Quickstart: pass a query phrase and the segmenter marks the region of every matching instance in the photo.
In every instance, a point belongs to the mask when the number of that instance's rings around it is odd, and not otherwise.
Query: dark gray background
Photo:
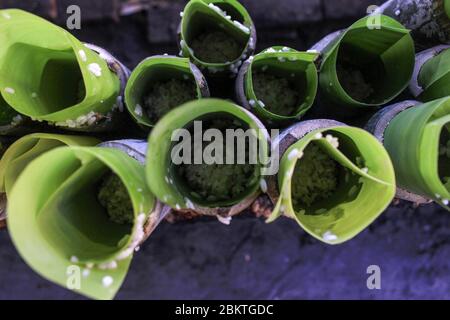
[[[229,227],[207,218],[173,224],[163,223],[136,255],[127,278],[117,298],[124,299],[367,299],[450,299],[450,214],[436,205],[430,205],[414,209],[408,203],[401,204],[386,211],[377,221],[353,240],[338,246],[327,246],[306,235],[293,220],[283,219],[269,225],[247,214],[233,220]],[[57,7],[51,7],[51,1],[26,1],[0,0],[1,7],[20,6],[61,23],[65,20],[64,8],[69,4],[77,3],[82,7],[83,21],[81,30],[74,32],[81,40],[95,43],[108,49],[131,68],[148,55],[164,53],[174,54],[178,52],[174,35],[179,13],[185,1],[150,0],[142,4],[145,10],[128,16],[120,16],[119,1],[56,1]],[[272,45],[287,45],[299,49],[306,49],[329,32],[346,26],[365,13],[367,5],[381,1],[353,0],[244,0],[255,20],[258,31],[259,49]],[[83,298],[40,278],[29,268],[17,254],[6,231],[0,231],[0,299],[81,299]],[[366,270],[369,265],[380,265],[382,281],[382,290],[368,290],[366,286]]]

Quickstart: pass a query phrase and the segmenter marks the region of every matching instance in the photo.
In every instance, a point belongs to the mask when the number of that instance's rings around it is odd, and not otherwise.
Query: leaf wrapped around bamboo
[[[199,69],[186,58],[170,56],[154,56],[146,59],[139,64],[133,71],[127,84],[125,92],[125,101],[129,112],[135,121],[142,127],[148,131],[168,112],[174,108],[191,100],[209,97],[209,92],[208,85],[205,78]]]
[[[450,0],[389,0],[375,10],[372,14],[374,16],[381,14],[389,16],[397,20],[407,28],[411,30],[415,41],[416,47],[423,49],[439,44],[450,44]]]
[[[0,206],[0,219],[6,219],[7,215],[6,209],[7,203],[7,196],[11,191],[19,175],[31,161],[44,153],[56,148],[63,146],[93,146],[101,142],[95,138],[78,136],[42,133],[35,133],[24,136],[10,145],[2,156],[0,162],[0,195],[1,199]]]
[[[260,192],[260,184],[263,169],[268,162],[269,138],[267,131],[259,120],[245,109],[227,101],[216,99],[202,99],[187,103],[171,111],[157,123],[149,138],[147,161],[147,181],[153,193],[162,201],[174,209],[194,211],[201,214],[227,218],[239,213],[251,205]],[[244,138],[245,143],[240,144],[240,137]]]
[[[0,90],[2,97],[0,104],[3,113],[9,118],[14,115],[11,124],[19,123],[26,117],[64,129],[75,131],[97,132],[111,130],[119,127],[126,128],[127,116],[123,109],[122,97],[129,71],[121,63],[105,50],[94,45],[82,43],[65,30],[39,17],[20,10],[10,9],[1,11],[2,15],[8,15],[8,19],[0,19],[0,43]]]
[[[415,101],[407,101],[389,106],[379,111],[369,122],[367,126],[368,130],[374,132],[380,141],[382,141],[393,162],[397,179],[398,190],[397,197],[418,203],[425,203],[433,200],[448,210],[450,198],[450,172],[449,168],[450,144],[449,124],[450,120],[450,99],[447,97],[422,104]]]

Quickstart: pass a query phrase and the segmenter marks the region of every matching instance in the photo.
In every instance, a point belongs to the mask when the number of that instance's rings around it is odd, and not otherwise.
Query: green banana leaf
[[[42,133],[35,133],[23,137],[14,142],[6,151],[2,156],[0,163],[0,193],[9,193],[18,177],[27,165],[34,159],[44,153],[61,146],[93,146],[101,142],[95,138],[87,137],[66,135]]]
[[[0,229],[2,229],[6,224],[5,225],[6,219],[6,196],[4,193],[0,193]],[[10,145],[14,142],[14,138],[9,137],[5,136],[0,136],[0,157],[3,157],[4,154]]]
[[[4,154],[12,143],[16,140],[15,137],[7,136],[1,136],[0,134],[0,157],[3,157]]]
[[[181,14],[182,18],[179,30],[180,44],[180,55],[190,58],[193,62],[203,70],[204,69],[211,75],[220,75],[227,74],[236,75],[243,61],[254,52],[256,44],[256,30],[252,20],[246,9],[237,0],[190,0]]]
[[[45,153],[31,162],[19,177],[9,195],[8,208],[8,228],[15,246],[27,264],[43,277],[60,285],[91,298],[100,299],[112,299],[120,287],[126,275],[134,252],[144,238],[144,224],[153,214],[156,200],[146,185],[144,167],[125,153],[115,149],[96,147],[61,147]],[[99,200],[99,184],[104,176],[111,173],[119,178],[123,185],[126,194],[119,194],[117,189],[111,188],[108,199],[111,203],[126,196],[132,206],[131,223],[124,224],[116,223],[109,218],[106,210]]]
[[[4,99],[0,89],[0,136],[21,136],[34,132],[38,132],[49,128],[40,123],[31,121],[32,120],[28,117],[20,114],[11,107]]]
[[[450,197],[448,179],[450,172],[448,157],[450,154],[449,143],[450,99],[447,97],[412,107],[400,113],[391,120],[384,133],[384,144],[392,159],[396,173],[398,186],[406,190],[436,201],[448,210]]]
[[[319,83],[322,92],[329,100],[341,106],[358,107],[371,107],[378,106],[388,103],[397,96],[407,87],[413,72],[415,56],[414,43],[410,34],[400,23],[389,17],[380,15],[380,28],[371,29],[368,27],[371,17],[362,18],[339,35],[323,52],[323,61],[320,68]]]
[[[0,91],[5,102],[21,115],[25,115],[36,121],[44,121],[50,124],[66,129],[84,131],[96,131],[103,130],[113,122],[122,107],[119,97],[121,84],[118,76],[110,70],[105,60],[84,45],[69,33],[63,29],[39,17],[21,10],[9,9],[0,12],[8,15],[9,19],[0,19],[0,44]]]
[[[271,217],[267,221],[272,222],[283,214],[296,220],[304,230],[317,239],[328,244],[340,244],[354,237],[364,229],[382,213],[394,198],[395,192],[395,174],[389,155],[378,140],[366,131],[355,127],[339,126],[331,126],[311,131],[290,146],[281,157],[280,168],[277,176],[279,195]]]
[[[421,67],[417,77],[418,84],[423,90],[419,95],[418,99],[426,102],[446,97],[450,95],[450,51],[448,48],[438,53],[438,54],[425,62]]]
[[[206,80],[199,69],[194,65],[190,63],[189,59],[170,56],[154,56],[144,60],[135,68],[130,77],[125,90],[125,101],[129,112],[137,123],[148,130],[155,125],[158,120],[171,109],[191,100],[198,99],[209,96],[209,92]]]
[[[259,193],[261,176],[264,165],[268,163],[268,134],[266,130],[256,117],[243,108],[225,100],[213,99],[202,99],[190,102],[171,111],[157,123],[149,138],[146,171],[148,185],[156,197],[174,209],[181,210],[192,210],[205,215],[211,215],[232,216],[242,211],[254,201]],[[203,159],[199,162],[190,158],[195,165],[174,162],[173,154],[180,154],[178,147],[180,141],[177,137],[179,129],[191,130],[196,123],[202,125],[202,136],[197,136],[195,132],[187,138],[183,137],[182,142],[188,141],[190,148],[192,143],[200,143],[200,149],[203,153],[211,144],[206,145],[206,129],[220,130],[231,129],[251,129],[250,133],[258,142],[258,160],[253,164],[248,161],[241,164],[221,164],[217,162],[208,163]],[[254,149],[249,149],[244,151],[247,158]],[[198,145],[193,145],[193,150],[190,151],[191,155],[198,149]],[[183,170],[190,173],[187,177],[182,174]],[[209,190],[202,195],[199,190]],[[240,146],[233,145],[233,152]],[[231,144],[226,144],[227,150]],[[223,156],[229,151],[224,151]],[[226,142],[224,137],[222,143]]]
[[[318,84],[318,79],[317,70],[314,62],[319,54],[313,53],[299,52],[290,48],[277,46],[267,49],[251,58],[245,74],[244,83],[241,84],[245,93],[245,101],[254,112],[262,119],[270,121],[290,121],[300,119],[310,108],[315,100]],[[265,76],[265,80],[257,78],[260,76]]]
[[[382,14],[392,17],[403,24],[406,28],[411,29],[413,37],[415,42],[416,48],[428,48],[434,45],[446,43],[450,45],[450,2],[447,0],[388,0],[374,11],[373,15]]]

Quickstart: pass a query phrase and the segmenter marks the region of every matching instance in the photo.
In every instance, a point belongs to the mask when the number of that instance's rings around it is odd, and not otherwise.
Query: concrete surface
[[[282,219],[271,225],[245,215],[234,220],[229,227],[210,219],[204,219],[171,225],[164,222],[135,257],[130,272],[117,298],[122,299],[352,299],[450,299],[450,214],[433,204],[413,210],[409,205],[402,204],[388,210],[369,228],[357,237],[343,245],[332,247],[320,243],[304,233],[293,220]],[[104,47],[115,54],[131,69],[148,55],[165,53],[174,54],[178,52],[175,39],[165,44],[150,42],[147,13],[143,12],[127,17],[122,17],[119,24],[111,20],[83,22],[82,30],[74,32],[81,39]],[[0,299],[83,299],[81,297],[43,280],[25,265],[14,249],[6,231],[0,231]],[[259,49],[275,44],[289,45],[298,49],[306,49],[328,32],[345,27],[355,20],[352,4],[365,2],[345,0],[345,7],[341,1],[322,0],[321,11],[339,17],[315,23],[313,20],[294,26],[281,26],[268,32],[259,29]],[[382,284],[381,290],[368,290],[366,286],[366,270],[369,265],[380,265]],[[360,12],[366,5],[354,6]],[[333,9],[333,4],[340,4],[338,9]],[[302,3],[306,1],[298,0],[290,2]]]

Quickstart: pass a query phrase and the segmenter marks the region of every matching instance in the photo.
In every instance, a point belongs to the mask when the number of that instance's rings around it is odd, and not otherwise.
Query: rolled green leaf
[[[16,140],[16,137],[12,136],[1,136],[0,134],[0,157],[3,157],[4,154],[12,143]]]
[[[100,147],[112,148],[120,150],[124,152],[134,159],[138,161],[140,164],[145,165],[145,161],[147,152],[147,141],[135,139],[125,139],[121,140],[116,140],[103,142],[98,145]]]
[[[421,101],[430,101],[445,97],[450,95],[450,47],[446,45],[440,45],[421,52],[416,55],[416,62],[413,76],[409,88],[414,97]]]
[[[86,137],[65,135],[41,133],[35,133],[23,137],[11,144],[2,155],[0,162],[0,221],[6,220],[7,216],[6,208],[7,206],[7,197],[19,175],[28,164],[34,159],[40,155],[48,151],[58,147],[70,145],[77,146],[92,146],[98,144],[99,140],[90,137]]]
[[[236,93],[238,101],[241,105],[257,114],[260,118],[268,122],[289,122],[300,119],[311,107],[316,97],[318,82],[317,70],[314,62],[318,55],[314,53],[299,52],[287,47],[272,47],[246,60],[240,70],[236,83]]]
[[[4,194],[0,194],[0,229],[3,229],[6,225],[6,209],[5,211],[6,205],[6,195]]]
[[[407,109],[420,104],[420,102],[412,100],[407,100],[384,108],[371,117],[366,126],[366,130],[372,133],[380,142],[384,142],[384,133],[391,120],[395,117],[401,112]],[[396,197],[398,199],[404,200],[418,204],[416,205],[429,203],[431,201],[429,199],[397,186]]]
[[[145,238],[147,225],[160,221],[161,208],[146,184],[144,167],[137,161],[121,151],[110,148],[96,147],[61,147],[46,153],[31,162],[17,180],[9,196],[8,211],[8,228],[14,244],[27,264],[43,277],[62,286],[89,297],[97,299],[112,299],[120,287],[127,273],[133,254]]]
[[[450,120],[450,99],[447,97],[422,104],[412,101],[408,101],[384,108],[369,122],[368,129],[376,132],[392,159],[396,174],[398,186],[401,192],[398,197],[415,202],[422,203],[430,199],[438,203],[448,210],[449,209],[450,187],[448,182],[450,178],[449,164],[450,148],[450,137],[448,124]],[[419,199],[413,195],[420,195]]]
[[[179,28],[180,48],[180,55],[190,58],[200,69],[204,70],[210,75],[229,75],[236,76],[243,61],[254,52],[256,45],[256,30],[252,20],[246,9],[237,0],[190,0],[180,15],[182,16],[181,23]]]
[[[144,60],[134,69],[127,84],[125,92],[125,101],[129,112],[137,123],[148,130],[156,124],[161,117],[174,108],[189,101],[205,97],[209,97],[209,90],[206,80],[200,70],[186,58],[182,58],[170,56],[154,56]]]
[[[21,136],[25,134],[46,130],[50,129],[44,125],[40,123],[31,121],[29,117],[22,115],[13,109],[5,100],[2,95],[0,90],[0,136]]]
[[[157,123],[149,138],[146,172],[147,180],[151,190],[158,198],[174,209],[194,211],[200,214],[228,218],[239,213],[248,207],[258,196],[262,179],[261,174],[268,161],[268,133],[260,121],[248,111],[230,102],[216,99],[202,99],[187,103],[170,112]],[[225,138],[229,133],[234,134],[247,134],[246,139],[257,143],[239,144],[238,138],[232,140]],[[211,162],[205,155],[215,153]],[[238,161],[240,154],[244,161]],[[257,144],[257,150],[253,149]],[[232,160],[228,160],[231,154]]]
[[[128,70],[106,51],[93,45],[84,45],[65,30],[41,18],[21,10],[1,10],[0,27],[1,31],[0,38],[0,91],[5,102],[18,113],[37,121],[43,121],[64,129],[80,131],[102,131],[109,130],[125,117],[121,112],[123,108],[121,97],[127,76]]]
[[[319,84],[322,92],[326,98],[340,106],[357,107],[375,107],[388,103],[397,96],[407,87],[412,75],[414,66],[414,43],[407,29],[390,17],[380,16],[379,26],[375,28],[370,27],[370,17],[362,18],[344,31],[334,33],[318,44],[311,50],[320,51],[323,57],[320,69]]]
[[[395,194],[395,174],[388,154],[379,141],[367,131],[330,120],[312,120],[299,123],[288,129],[273,142],[274,147],[278,146],[281,157],[280,168],[276,178],[270,181],[269,194],[276,205],[268,221],[271,222],[283,214],[296,220],[304,230],[317,239],[329,244],[340,244],[352,238],[364,229],[382,213],[391,202]]]
[[[407,28],[411,30],[417,46],[422,47],[430,47],[430,45],[442,43],[450,44],[450,0],[388,0],[374,12],[373,15],[383,14],[391,17],[397,20]]]

